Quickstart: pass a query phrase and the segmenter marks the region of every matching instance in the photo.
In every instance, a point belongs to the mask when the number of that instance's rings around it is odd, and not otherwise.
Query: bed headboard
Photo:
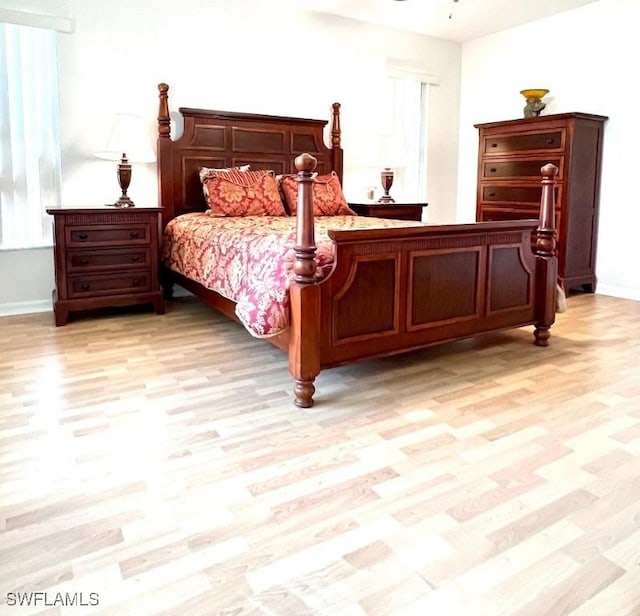
[[[159,189],[159,203],[163,208],[163,227],[171,219],[183,213],[207,209],[198,173],[202,166],[220,168],[250,164],[252,169],[272,169],[277,173],[296,173],[294,158],[305,151],[318,159],[317,171],[322,174],[335,171],[342,182],[343,166],[343,153],[341,147],[340,104],[334,102],[331,123],[331,147],[326,147],[324,140],[324,129],[328,122],[320,120],[231,112],[184,108],[178,109],[184,121],[183,135],[175,141],[171,139],[167,84],[162,83],[158,85],[159,95],[157,162]]]

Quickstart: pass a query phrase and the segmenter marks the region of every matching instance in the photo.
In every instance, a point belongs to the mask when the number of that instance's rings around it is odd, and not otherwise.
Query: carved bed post
[[[305,409],[313,405],[314,381],[320,370],[320,289],[315,280],[316,268],[313,208],[313,173],[318,161],[312,156],[305,153],[295,158],[298,186],[297,220],[295,252],[294,277],[290,287],[290,304],[291,316],[289,346],[289,365],[290,371],[295,380],[294,392],[296,405]]]
[[[550,336],[550,328],[555,320],[557,284],[556,232],[555,225],[555,177],[558,172],[558,168],[550,163],[542,167],[542,192],[540,208],[540,218],[535,245],[536,265],[536,318],[534,334],[535,339],[534,344],[541,346],[548,346],[548,340]]]
[[[159,96],[158,128],[158,132],[159,138],[170,138],[170,116],[168,106],[168,94],[169,86],[164,83],[158,84]]]
[[[158,84],[159,96],[158,124],[157,157],[158,191],[159,189],[158,202],[161,207],[166,208],[167,204],[164,201],[167,195],[172,195],[173,185],[171,175],[172,155],[170,139],[170,116],[168,104],[168,94],[169,86],[165,83]],[[161,265],[160,272],[160,278],[164,298],[170,300],[173,296],[173,283],[167,271]],[[163,208],[162,219],[162,230],[172,217]]]
[[[340,103],[336,102],[332,105],[331,139],[331,145],[333,152],[333,171],[335,171],[339,178],[341,185],[343,181],[343,151],[341,147],[340,109],[341,107]]]
[[[158,126],[157,153],[157,160],[159,195],[159,205],[164,208],[167,204],[163,203],[163,198],[167,198],[171,199],[173,189],[173,185],[170,179],[171,175],[171,163],[170,122],[170,116],[168,104],[168,93],[169,87],[165,82],[158,84],[159,95]],[[163,218],[163,229],[168,221]]]

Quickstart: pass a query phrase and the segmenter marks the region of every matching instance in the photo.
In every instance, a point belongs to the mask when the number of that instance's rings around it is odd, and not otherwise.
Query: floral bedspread
[[[164,231],[162,253],[162,261],[169,268],[235,302],[237,316],[251,334],[257,337],[269,337],[281,333],[289,324],[289,285],[293,275],[296,218],[279,216],[214,217],[204,213],[189,213],[171,220]],[[317,278],[322,280],[331,270],[333,259],[333,244],[327,233],[329,229],[353,229],[408,226],[421,223],[354,216],[333,216],[315,218]]]

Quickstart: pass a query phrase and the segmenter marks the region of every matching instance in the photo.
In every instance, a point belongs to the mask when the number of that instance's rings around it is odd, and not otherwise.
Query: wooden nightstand
[[[396,204],[385,204],[369,203],[365,204],[349,203],[349,207],[357,214],[361,216],[418,221],[422,220],[423,207],[427,207],[428,203]]]
[[[159,251],[161,232],[161,207],[116,208],[108,206],[89,207],[48,207],[47,212],[54,217],[54,241],[56,289],[52,292],[56,326],[66,325],[70,312],[109,307],[116,307],[152,303],[157,314],[165,312],[159,279]]]

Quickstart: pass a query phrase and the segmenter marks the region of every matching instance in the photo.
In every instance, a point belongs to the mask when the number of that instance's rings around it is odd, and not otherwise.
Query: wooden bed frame
[[[324,142],[325,121],[285,117],[180,108],[185,128],[179,140],[171,140],[167,84],[159,84],[158,147],[159,202],[163,209],[163,225],[180,214],[207,209],[197,171],[202,167],[225,167],[250,164],[252,169],[272,169],[277,173],[297,173],[299,182],[295,274],[290,290],[290,325],[287,331],[268,340],[288,353],[290,371],[295,381],[295,404],[300,407],[313,406],[314,382],[321,369],[376,356],[391,355],[483,333],[534,325],[534,344],[546,347],[555,315],[557,264],[555,254],[554,185],[557,168],[547,164],[542,170],[542,195],[539,222],[530,220],[339,231],[328,232],[335,245],[335,265],[329,276],[318,284],[314,279],[315,265],[314,225],[312,203],[312,170],[324,173],[334,170],[342,180],[343,160],[338,102],[333,104],[330,148]],[[175,282],[231,318],[236,319],[233,302],[166,268],[161,275],[168,298]]]

